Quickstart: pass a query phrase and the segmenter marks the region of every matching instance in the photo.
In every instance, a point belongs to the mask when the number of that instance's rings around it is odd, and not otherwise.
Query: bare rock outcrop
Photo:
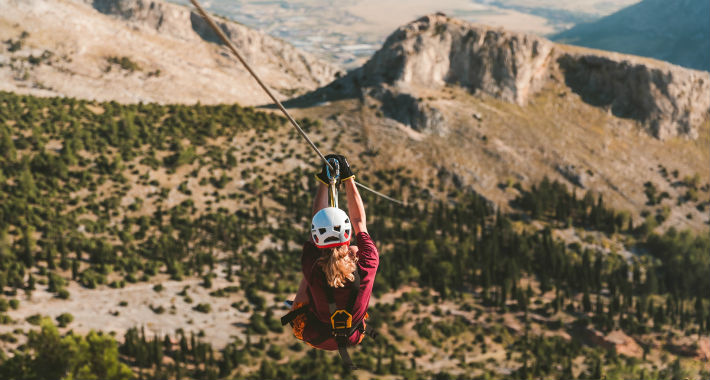
[[[383,46],[362,68],[365,82],[381,81],[398,86],[443,86],[447,84],[456,84],[469,88],[472,92],[481,91],[508,101],[525,105],[528,98],[545,80],[554,44],[539,37],[480,26],[447,17],[441,13],[423,17],[398,29],[388,37]]]
[[[84,0],[101,13],[121,18],[125,21],[129,22],[186,40],[193,40],[196,36],[190,29],[189,11],[185,8],[161,1],[155,0]]]
[[[608,350],[613,349],[618,353],[631,357],[641,357],[643,354],[643,348],[633,339],[620,330],[613,331],[606,335],[597,330],[591,329],[585,329],[585,339],[592,344],[600,346]]]
[[[216,23],[251,64],[258,65],[267,65],[277,69],[281,68],[305,86],[314,88],[327,84],[341,74],[341,69],[308,53],[301,51],[284,41],[270,36],[241,24],[214,16]],[[85,0],[90,2],[95,9],[102,13],[122,18],[127,21],[142,25],[176,37],[188,40],[198,37],[210,42],[221,44],[222,43],[207,23],[196,11],[159,0]]]
[[[589,174],[580,168],[575,166],[576,165],[569,164],[565,165],[558,165],[556,168],[557,172],[559,173],[571,183],[581,188],[586,188],[586,184],[589,179]]]
[[[625,60],[616,60],[605,56],[585,54],[564,54],[558,58],[559,67],[564,74],[566,84],[589,104],[607,108],[614,114],[620,117],[636,119],[646,125],[652,135],[660,139],[676,136],[687,136],[694,139],[698,137],[697,126],[704,121],[710,110],[710,77],[708,73],[677,67],[679,66],[635,63]]]
[[[637,120],[656,138],[663,139],[678,136],[694,139],[698,137],[698,127],[710,116],[710,73],[692,70],[649,59],[559,45],[542,38],[469,23],[439,14],[426,16],[401,27],[389,36],[381,49],[356,73],[358,83],[365,88],[382,87],[388,90],[371,92],[380,95],[384,113],[418,130],[423,130],[422,124],[438,124],[434,130],[443,130],[444,121],[434,119],[431,123],[426,117],[428,108],[403,100],[420,98],[421,89],[439,88],[450,84],[462,86],[473,93],[481,92],[499,99],[525,106],[531,97],[551,80],[561,81],[589,104],[607,109],[616,116]]]
[[[409,126],[416,131],[430,134],[443,135],[447,132],[444,118],[441,112],[435,107],[407,93],[401,93],[385,88],[376,88],[368,94],[382,101],[382,111],[385,116],[398,121]]]
[[[203,20],[186,7],[159,0],[0,0],[0,41],[15,41],[16,48],[9,49],[7,44],[0,44],[0,90],[44,96],[63,96],[130,103],[141,102],[204,104],[231,103],[254,105],[269,103],[268,98],[242,66],[223,48],[216,44]],[[216,17],[218,22],[263,80],[281,100],[314,90],[338,77],[340,70],[337,66],[274,38],[240,24]]]

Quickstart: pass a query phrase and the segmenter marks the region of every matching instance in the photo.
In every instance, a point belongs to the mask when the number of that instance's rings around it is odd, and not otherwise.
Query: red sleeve
[[[358,258],[360,265],[361,269],[372,269],[376,270],[379,264],[379,254],[377,249],[369,234],[365,232],[357,233]]]
[[[360,292],[355,302],[353,309],[353,319],[356,320],[362,319],[367,311],[374,283],[375,277],[379,264],[379,253],[368,233],[361,232],[357,234],[358,250],[358,262],[359,272],[361,279],[360,288]]]

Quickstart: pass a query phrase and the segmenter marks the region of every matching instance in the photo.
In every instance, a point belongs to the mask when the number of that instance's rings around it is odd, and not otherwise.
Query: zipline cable
[[[318,155],[325,164],[332,170],[334,170],[333,166],[329,163],[325,157],[316,146],[282,104],[273,94],[242,56],[236,48],[223,32],[216,24],[211,17],[201,6],[197,0],[190,0],[201,16],[210,26],[222,41],[242,64],[267,94],[270,98],[278,107],[290,122]],[[355,181],[356,185],[379,196],[392,202],[404,205],[404,202],[392,198],[375,190]]]
[[[318,149],[312,141],[306,134],[282,104],[273,94],[260,78],[253,70],[231,42],[224,34],[222,30],[216,24],[211,17],[203,9],[196,0],[190,0],[191,2],[197,9],[200,14],[208,23],[215,32],[247,70],[254,78],[260,86],[285,115],[291,123],[321,158],[332,170],[333,168],[322,153]]]

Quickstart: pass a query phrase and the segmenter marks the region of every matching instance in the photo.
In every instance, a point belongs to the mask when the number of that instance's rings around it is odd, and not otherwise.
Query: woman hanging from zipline
[[[294,335],[315,348],[327,350],[338,350],[346,367],[355,368],[347,352],[347,347],[359,344],[365,336],[367,311],[379,262],[379,253],[367,231],[365,210],[354,180],[354,176],[345,157],[341,155],[329,155],[325,158],[340,167],[338,182],[344,184],[350,217],[338,207],[329,207],[329,182],[332,176],[325,163],[321,172],[315,176],[320,181],[313,205],[310,239],[304,244],[301,258],[303,277],[293,303],[291,312],[282,318],[282,324],[291,323]],[[352,235],[356,237],[357,245],[350,246]],[[337,197],[337,193],[333,191],[330,197]]]

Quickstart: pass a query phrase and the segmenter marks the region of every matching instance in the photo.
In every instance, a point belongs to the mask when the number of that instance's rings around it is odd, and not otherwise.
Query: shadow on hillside
[[[568,55],[563,55],[558,59],[558,63],[564,75],[566,85],[581,97],[583,101],[593,106],[609,110],[615,117],[633,119],[642,122],[648,121],[653,111],[654,102],[648,88],[653,87],[663,90],[667,88],[668,79],[658,70],[650,69],[642,65],[637,65],[627,62],[618,62],[604,57],[594,56],[573,57]]]
[[[306,108],[321,105],[327,102],[349,99],[363,99],[361,86],[357,69],[343,77],[337,79],[325,86],[295,98],[284,101],[283,104],[286,108]],[[264,108],[277,108],[272,104],[260,106]]]

